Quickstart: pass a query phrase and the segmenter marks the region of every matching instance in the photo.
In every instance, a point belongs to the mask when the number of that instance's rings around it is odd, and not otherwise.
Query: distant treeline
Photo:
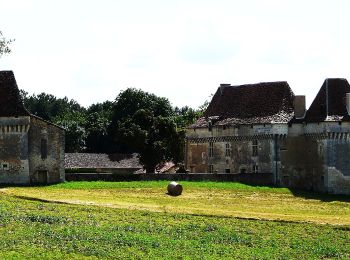
[[[65,128],[66,132],[65,151],[70,152],[113,153],[131,153],[136,152],[140,154],[140,161],[148,172],[153,172],[156,165],[162,161],[171,160],[178,163],[183,161],[184,136],[184,128],[201,116],[208,102],[196,110],[186,106],[181,108],[177,107],[172,107],[168,99],[133,88],[130,88],[120,92],[114,102],[108,101],[94,104],[86,108],[80,105],[77,101],[66,98],[58,98],[53,95],[44,93],[30,95],[22,89],[21,94],[26,108],[33,114]]]

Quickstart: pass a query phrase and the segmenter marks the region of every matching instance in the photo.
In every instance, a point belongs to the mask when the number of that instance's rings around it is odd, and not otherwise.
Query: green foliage
[[[9,40],[4,37],[1,31],[0,32],[0,57],[5,54],[7,54],[11,53],[11,50],[9,46],[14,40],[12,39]]]
[[[197,110],[195,110],[187,106],[181,108],[177,107],[174,108],[175,117],[175,122],[177,126],[178,129],[184,129],[188,126],[194,123],[201,115],[201,111]]]
[[[68,112],[58,117],[54,118],[53,122],[61,126],[65,129],[65,152],[73,153],[74,152],[80,152],[85,150],[86,131],[84,127],[86,123],[86,118],[84,113],[72,111],[73,112]]]
[[[91,105],[87,110],[86,115],[86,121],[85,125],[86,135],[86,152],[104,153],[113,151],[113,142],[108,132],[109,125],[111,124],[113,103],[114,102],[106,101],[104,102]]]
[[[37,95],[34,94],[30,96],[24,91],[22,89],[21,94],[25,107],[33,114],[42,118],[45,120],[55,122],[57,117],[60,118],[64,117],[66,114],[74,112],[84,113],[86,109],[81,106],[74,100],[70,100],[66,97],[62,98],[57,98],[53,95],[44,93],[44,92]]]
[[[124,151],[140,153],[140,160],[147,172],[153,173],[157,164],[167,160],[173,160],[176,162],[181,160],[182,149],[181,148],[183,135],[176,131],[176,126],[173,121],[173,111],[168,99],[158,97],[153,94],[134,89],[127,89],[119,94],[113,109],[112,123],[111,128],[114,135],[114,139]]]
[[[151,111],[154,117],[160,116],[164,117],[173,116],[173,111],[169,101],[165,98],[159,97],[153,94],[148,93],[141,90],[132,88],[129,88],[124,91],[121,91],[117,97],[113,109],[113,114],[112,118],[114,123],[116,123],[119,121],[123,121],[127,118],[134,116],[137,111],[141,109]]]

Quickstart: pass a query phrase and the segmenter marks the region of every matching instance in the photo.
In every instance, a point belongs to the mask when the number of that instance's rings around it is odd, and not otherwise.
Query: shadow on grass
[[[308,191],[295,189],[289,188],[293,195],[297,197],[301,197],[305,199],[309,199],[318,200],[325,202],[332,202],[336,201],[343,202],[350,202],[350,195],[340,195],[330,194],[312,191]]]
[[[2,184],[4,183],[0,184],[0,189],[3,188],[14,188],[19,187],[17,188],[22,188],[29,187],[27,188],[34,187],[32,188],[41,187],[48,187],[53,186],[59,184],[57,183],[41,184]]]

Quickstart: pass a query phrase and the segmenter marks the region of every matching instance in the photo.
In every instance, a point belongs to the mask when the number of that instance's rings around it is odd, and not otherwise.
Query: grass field
[[[8,187],[0,189],[0,258],[107,258],[167,258],[216,259],[220,258],[251,259],[287,259],[291,258],[306,259],[335,258],[350,259],[350,197],[342,196],[319,195],[310,193],[293,193],[287,189],[249,186],[235,183],[183,182],[184,190],[183,195],[176,197],[166,195],[166,182],[127,182],[119,183],[97,182],[72,182],[43,187]]]

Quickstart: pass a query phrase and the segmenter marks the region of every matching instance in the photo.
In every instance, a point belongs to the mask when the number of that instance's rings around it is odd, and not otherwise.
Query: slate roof
[[[139,161],[137,153],[131,154],[108,154],[86,153],[65,153],[65,168],[68,169],[84,168],[85,169],[139,169],[143,168]]]
[[[169,161],[167,162],[166,162],[158,164],[155,170],[155,171],[159,173],[163,173],[168,172],[171,168],[176,167],[176,164],[173,163],[175,162]]]
[[[278,123],[287,123],[294,117],[294,109],[293,107],[294,95],[287,82],[283,81],[279,82],[269,82],[253,84],[234,86],[223,84],[218,88],[202,118],[188,128],[207,127],[208,125],[207,118],[215,118],[212,124],[219,125],[259,124]]]
[[[323,84],[311,105],[307,112],[306,111],[305,120],[307,122],[312,122],[335,121],[350,121],[350,118],[347,112],[346,105],[345,101],[346,93],[350,93],[350,85],[346,79],[338,78],[330,78],[325,80]]]
[[[0,71],[0,117],[10,117],[25,116],[29,116],[30,114],[25,108],[22,101],[16,81],[14,75],[12,71]]]

